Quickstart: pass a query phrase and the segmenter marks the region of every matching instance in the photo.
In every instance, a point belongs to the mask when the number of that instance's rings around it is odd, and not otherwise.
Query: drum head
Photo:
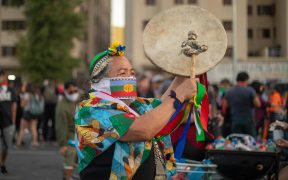
[[[197,75],[207,72],[221,61],[225,53],[227,45],[227,36],[223,26],[217,18],[206,10],[195,6],[185,5],[187,6],[179,6],[162,12],[153,17],[149,22],[145,28],[143,35],[144,50],[149,60],[154,64],[164,70],[175,75],[190,76],[191,66],[191,58],[185,56],[181,51],[181,46],[182,42],[188,39],[188,31],[195,31],[197,35],[197,40],[199,44],[208,46],[208,50],[202,53],[197,56],[195,70]]]

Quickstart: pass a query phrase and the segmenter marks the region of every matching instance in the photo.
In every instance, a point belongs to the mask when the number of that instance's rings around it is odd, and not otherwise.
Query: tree
[[[83,19],[80,14],[75,12],[76,7],[80,5],[81,1],[77,0],[26,0],[24,4],[26,19],[27,17],[27,33],[19,42],[17,46],[17,53],[21,66],[21,71],[28,77],[30,81],[36,82],[40,82],[46,79],[65,80],[71,77],[73,68],[81,61],[70,56],[70,52],[73,46],[72,38],[79,38],[82,32],[83,26]],[[22,0],[15,0],[14,4],[18,2],[24,1]]]

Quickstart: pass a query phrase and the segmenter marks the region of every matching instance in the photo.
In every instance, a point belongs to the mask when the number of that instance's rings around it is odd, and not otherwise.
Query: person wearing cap
[[[0,71],[0,132],[1,134],[0,139],[1,143],[0,147],[1,155],[0,164],[1,172],[4,176],[8,174],[5,164],[7,157],[9,148],[11,147],[15,128],[14,123],[15,125],[16,119],[16,113],[17,107],[16,100],[17,102],[16,96],[13,90],[14,89],[9,88],[8,85],[6,77],[4,72],[1,68]]]
[[[75,144],[78,156],[78,164],[81,180],[100,179],[143,179],[147,180],[154,179],[165,179],[169,178],[175,174],[175,162],[173,150],[171,143],[169,134],[160,139],[155,139],[156,134],[166,125],[173,114],[176,110],[177,103],[189,100],[196,95],[197,91],[196,79],[192,79],[181,77],[176,77],[169,88],[160,99],[148,99],[137,97],[135,72],[129,60],[123,56],[126,48],[117,42],[112,44],[111,48],[95,56],[90,63],[91,90],[85,96],[84,100],[80,102],[75,115],[75,125],[76,133]],[[174,93],[169,95],[169,92]]]

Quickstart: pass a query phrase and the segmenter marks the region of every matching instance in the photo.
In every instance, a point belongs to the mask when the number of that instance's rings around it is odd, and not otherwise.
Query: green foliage
[[[83,27],[83,19],[80,14],[75,12],[75,8],[82,2],[78,0],[26,0],[24,4],[26,17],[27,17],[27,34],[19,42],[17,46],[17,55],[20,61],[22,71],[32,82],[40,82],[46,79],[65,80],[72,77],[72,69],[81,61],[70,56],[70,52],[73,46],[72,38],[80,38]],[[16,3],[20,0],[15,0]]]

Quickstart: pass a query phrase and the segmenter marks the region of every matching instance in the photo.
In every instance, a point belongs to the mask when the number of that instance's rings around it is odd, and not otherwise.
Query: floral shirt
[[[135,113],[131,113],[126,105],[107,100],[95,95],[95,92],[91,92],[85,101],[84,100],[80,103],[75,115],[75,120],[76,136],[75,141],[78,158],[78,166],[80,172],[95,158],[115,143],[115,147],[111,170],[110,179],[132,179],[133,176],[142,163],[147,159],[151,151],[152,141],[130,143],[119,141],[119,140],[127,131],[136,118]],[[163,157],[165,164],[166,173],[168,178],[175,174],[176,170],[175,169],[176,164],[175,162],[173,150],[171,143],[170,136],[166,136],[161,141],[163,152]],[[141,115],[157,107],[161,102],[156,99],[150,99],[136,98],[130,105],[129,107]]]

